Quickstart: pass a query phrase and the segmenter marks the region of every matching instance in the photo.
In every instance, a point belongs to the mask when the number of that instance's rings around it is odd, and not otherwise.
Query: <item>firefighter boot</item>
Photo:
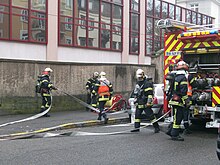
[[[135,122],[134,125],[135,129],[134,129],[129,132],[140,132],[140,122]]]
[[[97,120],[100,120],[101,122],[101,116],[102,118],[101,111],[98,116]]]
[[[171,140],[176,141],[184,141],[184,138],[180,136],[173,136],[172,135]]]
[[[50,115],[46,113],[46,114],[41,117],[50,117]],[[40,114],[41,113],[45,111],[45,108],[41,108]]]
[[[168,127],[168,129],[166,133],[168,136],[171,136],[172,124],[174,123],[170,123]]]
[[[103,116],[104,120],[104,124],[107,124],[108,123],[108,119],[106,114],[104,112]]]
[[[184,137],[183,139],[180,135],[179,137],[179,129],[177,128],[172,128],[171,135],[171,140],[178,141],[184,141]]]
[[[185,130],[183,131],[183,135],[193,134],[192,133],[192,132],[189,128],[189,123],[184,123]]]
[[[47,113],[44,115],[42,116],[46,117],[50,117],[51,116]]]
[[[183,131],[183,135],[187,135],[192,134],[192,131],[188,128]]]
[[[153,122],[154,132],[155,133],[159,133],[160,131],[159,125],[156,121],[154,124]]]

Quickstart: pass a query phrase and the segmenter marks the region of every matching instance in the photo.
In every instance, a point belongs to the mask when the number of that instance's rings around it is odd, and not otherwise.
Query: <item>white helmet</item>
[[[102,78],[105,78],[106,74],[106,73],[102,71],[100,74],[101,79]]]
[[[140,81],[144,79],[145,75],[143,70],[142,69],[138,69],[136,72],[136,77],[138,81]]]
[[[50,68],[45,68],[45,70],[43,71],[48,72],[52,72],[54,71]]]
[[[98,72],[94,72],[93,74],[93,78],[98,78],[99,74]]]
[[[177,64],[177,68],[175,69],[179,70],[183,70],[187,71],[189,69],[189,65],[184,61],[179,61]]]

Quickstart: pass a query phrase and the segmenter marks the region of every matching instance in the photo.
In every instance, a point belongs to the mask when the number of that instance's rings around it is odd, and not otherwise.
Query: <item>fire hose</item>
[[[53,127],[45,129],[45,131],[40,130],[31,132],[27,132],[19,134],[3,135],[0,136],[0,140],[14,140],[19,139],[36,138],[45,138],[54,137],[71,136],[102,136],[109,135],[126,134],[131,133],[130,130],[131,132],[130,128],[129,130],[120,131],[116,132],[108,132],[104,133],[100,132],[92,132],[74,131],[67,132],[55,133],[50,133],[46,132],[46,131],[58,129],[59,127],[60,126],[57,126]],[[163,118],[170,113],[171,110],[170,110],[156,120],[152,122],[147,124],[144,126],[140,127],[140,129],[150,126],[154,123],[159,121],[159,120]]]
[[[72,98],[77,102],[83,106],[88,108],[98,113],[100,113],[100,110],[96,108],[93,107],[85,102],[74,96],[69,94],[68,93],[63,91],[64,90],[58,89],[60,91],[68,96]],[[117,102],[116,102],[108,108],[103,111],[102,112],[102,113],[106,113],[109,112],[110,109],[121,102],[119,101],[122,101],[122,99],[121,99]],[[112,113],[108,113],[108,115],[112,115],[124,113],[128,112],[126,108],[125,110],[123,110],[116,112]]]
[[[87,136],[94,135],[98,136],[107,135],[114,135],[119,134],[130,133],[131,130],[130,129],[128,130],[116,132],[103,133],[99,133],[85,132],[80,131],[75,134],[75,136]],[[160,117],[152,122],[141,127],[140,128],[140,129],[145,128],[152,125],[157,122],[161,119],[163,118],[171,112],[171,110],[170,110],[164,114]]]
[[[44,111],[35,115],[29,117],[24,119],[19,120],[6,123],[0,125],[0,127],[4,127],[5,126],[14,124],[28,121],[36,119],[40,117],[41,117],[49,112],[51,108],[52,104],[52,94],[51,97],[51,105]]]

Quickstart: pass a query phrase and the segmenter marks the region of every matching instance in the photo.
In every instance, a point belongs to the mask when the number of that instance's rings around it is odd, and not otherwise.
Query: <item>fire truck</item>
[[[177,21],[170,19],[163,19],[158,21],[157,26],[162,29],[164,29],[164,78],[165,94],[169,88],[169,80],[166,79],[168,74],[175,72],[175,65],[180,59],[183,60],[189,64],[189,74],[193,74],[196,78],[197,83],[197,87],[193,88],[192,103],[190,107],[190,120],[192,123],[196,121],[201,121],[205,122],[207,128],[218,128],[220,123],[220,29],[214,27],[214,25],[194,25],[187,23]],[[166,94],[164,102],[164,112],[167,112],[171,108],[168,103],[167,96]],[[172,112],[170,117],[172,119]]]

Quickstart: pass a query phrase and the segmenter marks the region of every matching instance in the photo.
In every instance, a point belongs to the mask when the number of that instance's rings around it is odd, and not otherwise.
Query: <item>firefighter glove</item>
[[[150,102],[145,105],[148,107],[152,106],[152,102],[151,104]]]
[[[53,86],[52,88],[53,90],[57,90],[59,89]]]

